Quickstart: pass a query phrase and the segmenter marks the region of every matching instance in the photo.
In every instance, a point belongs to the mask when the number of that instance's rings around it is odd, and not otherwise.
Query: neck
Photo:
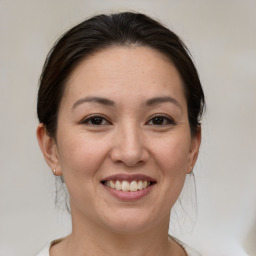
[[[108,227],[95,223],[91,220],[89,220],[83,216],[77,216],[77,213],[72,212],[72,233],[60,243],[52,247],[51,251],[51,255],[54,256],[62,255],[89,256],[99,255],[104,256],[117,256],[115,255],[126,256],[130,255],[137,256],[171,256],[186,255],[183,249],[175,242],[169,238],[168,234],[169,220],[169,216],[167,216],[162,220],[157,223],[157,224],[139,232],[135,231],[125,233],[117,231],[114,231]]]
[[[61,255],[69,255],[84,256],[93,255],[110,256],[119,255],[126,256],[130,255],[137,256],[153,256],[180,255],[174,253],[177,249],[177,245],[172,242],[170,243],[168,235],[168,220],[164,227],[162,222],[157,227],[145,230],[141,232],[125,233],[115,232],[104,227],[97,226],[90,222],[86,223],[77,223],[73,217],[73,227],[72,232],[63,242],[66,254]]]
[[[77,233],[73,232],[68,239],[67,244],[69,244],[70,252],[72,252],[72,255],[82,256],[93,255],[110,256],[119,255],[126,256],[130,255],[137,256],[154,256],[158,255],[164,256],[169,255],[170,247],[168,237],[160,240],[158,235],[154,234],[154,236],[146,234],[141,233],[141,234],[111,234],[109,233],[105,234],[103,233],[97,236],[98,237],[87,235],[82,237],[78,237]]]

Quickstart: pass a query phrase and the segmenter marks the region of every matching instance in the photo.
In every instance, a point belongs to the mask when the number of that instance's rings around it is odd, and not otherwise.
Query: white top
[[[192,248],[185,244],[175,238],[171,237],[182,246],[187,254],[187,256],[202,256],[202,254],[201,254]],[[49,252],[51,245],[58,243],[61,239],[57,240],[55,240],[49,243],[48,244],[40,253],[35,256],[50,256]]]

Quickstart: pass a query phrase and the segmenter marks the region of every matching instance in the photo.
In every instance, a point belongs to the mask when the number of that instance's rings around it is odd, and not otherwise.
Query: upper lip
[[[132,175],[124,174],[116,174],[107,177],[101,180],[103,181],[101,182],[113,180],[126,181],[130,182],[133,181],[145,181],[156,182],[156,180],[149,176],[141,174],[130,174]]]

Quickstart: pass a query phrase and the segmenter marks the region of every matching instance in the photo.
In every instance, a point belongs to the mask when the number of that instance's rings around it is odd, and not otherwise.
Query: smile
[[[121,190],[122,191],[131,192],[140,191],[145,189],[151,185],[152,185],[152,182],[146,180],[142,181],[143,180],[135,181],[137,180],[130,181],[130,182],[126,180],[122,181],[116,180],[109,180],[102,183],[106,186],[119,191]]]
[[[141,174],[135,174],[131,175],[123,174],[118,174],[107,177],[101,181],[101,183],[106,190],[107,191],[112,195],[120,200],[128,201],[132,201],[137,200],[143,198],[148,195],[153,188],[156,183],[157,183],[156,180],[148,176]]]

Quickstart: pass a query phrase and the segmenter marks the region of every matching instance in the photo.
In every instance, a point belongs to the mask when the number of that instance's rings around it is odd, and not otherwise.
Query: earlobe
[[[197,129],[197,133],[192,137],[191,141],[191,145],[190,149],[188,165],[188,169],[187,173],[191,173],[193,170],[193,168],[197,160],[198,155],[201,142],[201,126],[198,126]]]
[[[58,155],[57,146],[55,141],[54,138],[50,137],[44,125],[45,124],[40,123],[37,128],[37,137],[39,145],[45,159],[45,160],[50,168],[53,170],[54,175],[58,175],[56,176],[62,175],[61,171],[58,165]]]

